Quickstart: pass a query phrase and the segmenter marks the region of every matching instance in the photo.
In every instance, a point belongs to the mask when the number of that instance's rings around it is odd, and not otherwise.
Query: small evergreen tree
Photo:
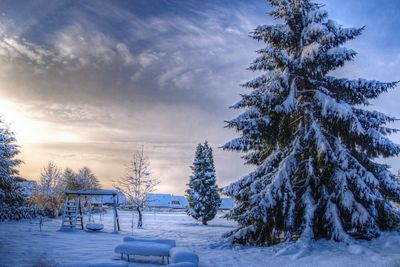
[[[215,169],[212,152],[212,148],[209,146],[207,140],[204,145],[200,144],[196,147],[195,158],[193,164],[191,167],[193,173],[188,184],[189,188],[186,190],[189,207],[186,212],[195,219],[200,221],[205,225],[216,216],[219,207],[221,202],[216,183],[216,178]]]
[[[19,173],[16,168],[23,162],[21,160],[14,158],[20,153],[19,148],[16,142],[13,132],[10,131],[8,126],[0,119],[0,206],[18,206],[22,205],[24,200],[23,195],[23,190],[19,183],[21,179],[18,175]]]
[[[389,140],[387,135],[396,131],[386,125],[395,119],[380,112],[363,109],[369,101],[398,84],[360,79],[352,80],[331,76],[330,72],[356,57],[356,52],[341,46],[347,41],[362,34],[363,28],[344,28],[328,18],[327,13],[318,5],[309,0],[267,0],[273,8],[271,15],[283,24],[258,26],[252,34],[253,39],[265,42],[267,47],[258,51],[258,56],[250,66],[250,70],[262,72],[261,76],[244,84],[252,92],[242,95],[242,99],[232,108],[245,108],[245,112],[229,122],[227,126],[237,130],[242,136],[223,145],[225,149],[245,152],[246,163],[255,165],[256,169],[248,175],[227,187],[223,192],[235,199],[236,204],[229,217],[238,222],[238,228],[227,234],[233,242],[245,244],[269,245],[287,240],[310,240],[322,238],[346,241],[353,237],[368,239],[378,236],[381,230],[399,229],[400,213],[392,203],[400,201],[400,187],[386,165],[375,162],[375,158],[399,155],[400,147]]]

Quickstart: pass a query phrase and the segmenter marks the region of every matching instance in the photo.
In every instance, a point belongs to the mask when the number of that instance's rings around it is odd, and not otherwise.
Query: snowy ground
[[[254,267],[259,266],[310,266],[314,267],[321,266],[327,267],[336,266],[371,266],[375,267],[384,266],[400,266],[400,235],[396,233],[387,233],[380,238],[371,242],[363,241],[350,245],[339,244],[326,241],[320,241],[315,244],[312,249],[299,255],[297,251],[283,255],[277,256],[276,252],[280,250],[283,246],[277,246],[269,248],[229,248],[221,245],[221,235],[233,228],[234,224],[218,217],[207,226],[200,225],[183,213],[149,213],[144,216],[145,229],[140,230],[134,229],[134,236],[150,238],[171,238],[176,240],[178,246],[185,246],[195,251],[200,256],[200,266],[204,267],[219,266],[223,267],[236,266]],[[114,247],[122,242],[123,236],[131,235],[129,212],[120,211],[122,232],[118,234],[112,234],[112,219],[111,212],[104,216],[105,231],[96,233],[83,231],[70,232],[57,232],[60,225],[60,220],[53,220],[46,223],[42,232],[39,232],[39,226],[30,221],[0,223],[0,266],[89,266],[101,263],[124,263],[113,251]],[[144,266],[148,267],[159,266],[161,260],[156,257],[135,257],[135,262],[130,263],[129,266]]]

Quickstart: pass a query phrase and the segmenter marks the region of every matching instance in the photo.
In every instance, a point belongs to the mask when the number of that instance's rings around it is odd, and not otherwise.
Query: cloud
[[[122,63],[125,65],[132,65],[134,62],[133,58],[134,58],[126,44],[114,40],[102,32],[91,29],[85,29],[80,25],[71,25],[59,31],[54,38],[54,48],[57,54],[68,62],[74,62],[79,67],[87,67],[89,64],[94,65],[103,64]]]
[[[7,77],[10,72],[21,71],[28,69],[31,73],[36,74],[42,73],[61,62],[60,58],[51,51],[22,39],[22,40],[17,37],[12,37],[0,36],[0,73],[0,77]]]
[[[144,97],[153,102],[178,101],[190,101],[193,106],[220,101],[204,91],[212,90],[216,79],[233,74],[238,64],[242,66],[236,76],[244,79],[249,76],[241,71],[247,64],[251,50],[239,49],[244,46],[243,41],[248,39],[245,34],[240,39],[224,29],[231,27],[242,30],[238,25],[250,22],[240,17],[234,9],[229,10],[233,18],[240,18],[238,23],[226,23],[227,14],[219,6],[211,6],[204,12],[188,10],[194,16],[173,16],[169,11],[157,16],[150,15],[140,18],[134,13],[122,8],[117,4],[104,3],[97,5],[67,6],[60,16],[61,24],[43,38],[45,42],[35,43],[17,39],[7,48],[16,52],[19,46],[24,48],[24,54],[13,53],[13,57],[1,52],[4,70],[18,69],[21,82],[17,82],[14,76],[17,72],[9,73],[3,72],[11,82],[12,86],[17,88],[14,93],[32,95],[42,101],[44,97],[53,101],[81,101],[91,95],[90,102],[107,101],[114,106],[117,95],[124,101],[131,98],[137,104],[141,105]],[[29,81],[35,87],[35,80],[48,80],[48,84],[42,85],[32,94],[31,89],[23,88],[20,83]],[[120,33],[116,34],[106,27],[98,27],[110,24],[118,24]],[[233,80],[231,87],[239,89]],[[20,60],[14,65],[16,57]],[[35,72],[41,76],[34,77]],[[222,94],[220,89],[216,95]],[[251,44],[250,39],[245,44]],[[70,89],[65,89],[67,83]],[[184,94],[181,89],[187,90]],[[75,19],[69,19],[73,15]]]
[[[79,70],[83,68],[98,67],[101,65],[123,65],[130,68],[135,62],[134,58],[127,45],[122,42],[119,42],[100,32],[95,30],[87,30],[79,25],[71,25],[58,31],[52,39],[52,42],[49,47],[42,44],[36,44],[23,39],[18,36],[10,37],[6,35],[0,35],[0,62],[2,62],[2,71],[12,71],[16,69],[29,73],[40,74],[53,71],[64,72],[70,70]]]
[[[140,65],[144,68],[145,68],[151,64],[155,61],[158,60],[161,55],[162,57],[162,54],[158,54],[148,50],[139,54],[138,58]]]
[[[117,43],[116,48],[116,49],[118,53],[121,57],[126,65],[132,65],[134,62],[134,58],[129,49],[124,43]]]
[[[29,43],[25,41],[20,42],[17,38],[10,38],[4,37],[0,45],[0,56],[7,58],[12,61],[13,60],[19,60],[19,59],[23,60],[40,65],[44,65],[52,62],[47,62],[46,58],[48,58],[51,56],[51,52],[47,51],[36,45]]]
[[[97,107],[85,105],[79,106],[74,105],[70,104],[58,104],[39,103],[35,105],[32,105],[25,109],[27,113],[29,113],[31,118],[41,120],[45,120],[58,123],[62,123],[75,124],[73,123],[89,125],[90,124],[98,125],[98,123],[110,123],[112,119],[112,114],[103,111]]]

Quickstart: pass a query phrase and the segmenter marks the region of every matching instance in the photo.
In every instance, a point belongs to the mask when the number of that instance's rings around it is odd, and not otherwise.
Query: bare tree
[[[146,207],[148,203],[148,199],[146,199],[146,195],[154,191],[156,187],[159,183],[158,179],[151,176],[150,169],[150,162],[148,158],[144,155],[143,147],[139,150],[134,151],[133,158],[131,162],[127,166],[126,175],[114,182],[115,188],[123,193],[127,199],[129,203],[135,206],[139,216],[137,226],[137,228],[142,228],[143,224],[142,217],[142,210]]]
[[[41,172],[39,184],[35,188],[33,192],[32,198],[32,202],[42,207],[49,215],[49,216],[56,217],[58,216],[62,203],[64,200],[64,184],[62,178],[62,174],[60,170],[57,165],[50,161],[47,166],[43,168],[42,172]]]
[[[80,190],[99,189],[101,188],[100,181],[99,183],[98,179],[88,167],[82,167],[77,173],[75,172],[70,168],[66,168],[63,173],[63,180],[65,185],[65,189],[70,190]]]
[[[100,183],[96,175],[87,167],[82,167],[78,172],[76,176],[80,184],[82,189],[100,189],[101,187]]]

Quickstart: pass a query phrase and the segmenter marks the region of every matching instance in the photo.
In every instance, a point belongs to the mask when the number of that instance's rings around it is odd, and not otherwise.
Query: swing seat
[[[87,223],[86,225],[86,229],[93,231],[99,231],[103,229],[104,227],[104,225],[99,223]]]

